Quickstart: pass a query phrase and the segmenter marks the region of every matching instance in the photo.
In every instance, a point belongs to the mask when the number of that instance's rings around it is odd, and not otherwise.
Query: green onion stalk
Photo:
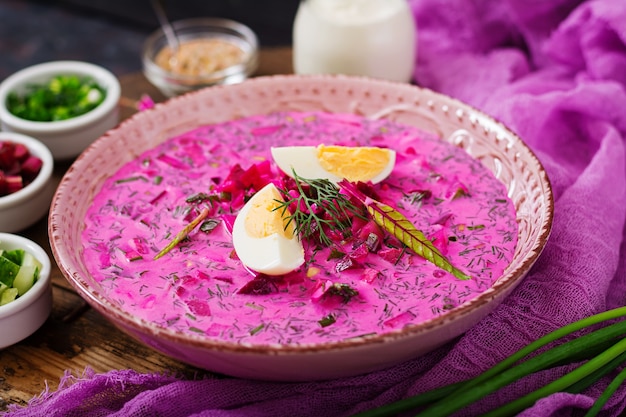
[[[447,416],[514,382],[519,380],[530,374],[565,364],[579,364],[575,368],[561,377],[540,388],[495,409],[483,415],[490,417],[515,415],[534,404],[538,400],[557,392],[580,393],[608,374],[617,373],[614,378],[587,413],[585,417],[595,417],[611,396],[626,379],[626,368],[618,372],[618,368],[626,364],[626,317],[626,307],[621,307],[588,317],[564,326],[534,341],[486,371],[474,378],[429,391],[374,409],[357,414],[353,417],[379,417],[394,416],[401,412],[418,411],[420,417]],[[565,342],[561,340],[572,333],[592,328],[596,329],[584,335]],[[598,328],[599,324],[614,320],[615,323]],[[537,351],[548,345],[554,345],[540,353]]]

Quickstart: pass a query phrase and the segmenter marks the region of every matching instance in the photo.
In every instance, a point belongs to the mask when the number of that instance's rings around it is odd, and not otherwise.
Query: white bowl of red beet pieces
[[[47,214],[54,191],[54,185],[52,181],[54,162],[52,154],[48,148],[38,140],[22,134],[10,132],[0,132],[0,232],[11,233],[23,230],[34,224]]]

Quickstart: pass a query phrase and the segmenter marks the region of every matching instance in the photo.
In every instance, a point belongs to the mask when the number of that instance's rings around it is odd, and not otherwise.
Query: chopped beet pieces
[[[17,192],[32,182],[37,176],[41,170],[43,162],[39,157],[32,155],[28,149],[22,144],[9,141],[0,141],[0,197]]]
[[[259,274],[254,278],[243,286],[238,292],[239,294],[260,295],[264,295],[272,293],[276,291],[277,287],[274,281],[276,278],[263,274]]]

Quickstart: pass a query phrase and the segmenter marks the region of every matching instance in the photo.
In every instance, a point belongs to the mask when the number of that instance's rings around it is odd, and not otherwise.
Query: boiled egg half
[[[251,270],[269,275],[283,275],[296,269],[304,263],[304,248],[299,238],[295,233],[294,223],[289,223],[290,212],[280,207],[280,201],[284,201],[280,193],[274,184],[270,183],[252,196],[239,212],[233,225],[232,235],[234,248],[241,262]]]
[[[372,147],[356,147],[320,145],[316,146],[301,146],[271,147],[272,157],[278,167],[286,174],[293,177],[294,170],[299,177],[307,179],[327,179],[335,183],[345,179],[351,182],[359,181],[377,183],[387,178],[394,168],[396,156],[395,151],[386,148]]]

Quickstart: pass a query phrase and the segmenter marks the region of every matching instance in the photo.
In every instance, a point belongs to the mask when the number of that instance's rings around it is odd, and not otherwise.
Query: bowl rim
[[[139,334],[150,333],[151,337],[165,340],[171,343],[181,343],[188,347],[216,351],[249,354],[275,355],[313,353],[363,347],[373,344],[381,344],[414,337],[422,333],[441,328],[445,323],[457,321],[470,314],[480,305],[487,304],[493,299],[515,287],[534,264],[543,250],[550,235],[554,214],[554,198],[547,172],[536,155],[514,131],[495,118],[458,99],[419,86],[365,77],[328,74],[318,75],[295,75],[291,74],[256,77],[239,84],[217,86],[180,95],[158,104],[154,108],[136,114],[105,134],[76,160],[73,165],[74,171],[88,162],[88,154],[97,150],[96,144],[113,135],[116,131],[127,128],[149,118],[151,114],[163,111],[179,103],[224,89],[241,88],[245,89],[253,83],[269,83],[274,84],[301,79],[310,79],[318,81],[340,81],[375,83],[380,86],[384,85],[405,91],[421,92],[446,102],[446,112],[454,113],[452,106],[470,111],[467,116],[487,131],[486,125],[507,132],[524,153],[535,163],[542,182],[545,199],[545,210],[541,227],[541,232],[533,242],[528,254],[520,265],[502,275],[493,285],[474,298],[461,304],[449,313],[412,325],[379,334],[351,339],[330,342],[292,345],[270,344],[243,344],[172,330],[133,316],[89,286],[79,274],[59,259],[59,255],[68,251],[56,246],[56,240],[62,240],[56,218],[62,216],[59,199],[69,185],[67,177],[63,178],[53,199],[49,227],[52,250],[62,272],[79,294],[101,313]]]
[[[184,84],[195,85],[210,84],[233,75],[244,73],[249,76],[258,66],[258,53],[259,41],[257,35],[247,25],[230,19],[209,17],[200,17],[177,20],[171,23],[175,33],[180,30],[195,29],[201,29],[196,34],[202,34],[214,28],[228,29],[241,35],[243,40],[249,44],[250,50],[242,62],[200,77],[196,76],[181,75],[165,70],[154,62],[154,57],[158,51],[154,51],[156,42],[165,38],[165,34],[162,28],[157,29],[149,35],[144,42],[141,55],[145,71],[155,75],[167,81],[171,80]]]
[[[33,241],[25,237],[16,234],[0,232],[0,248],[6,245],[17,248],[22,248],[31,253],[38,260],[43,264],[39,274],[39,277],[32,287],[21,296],[15,300],[0,307],[0,320],[18,313],[26,308],[39,298],[49,287],[51,280],[51,259],[44,249],[39,245]]]
[[[0,83],[0,120],[7,125],[23,131],[34,133],[54,133],[75,130],[100,120],[116,108],[121,95],[121,88],[118,78],[111,72],[102,66],[83,61],[62,60],[58,61],[51,61],[33,65],[25,68],[14,73]],[[106,90],[105,100],[92,110],[84,114],[65,120],[44,122],[27,120],[13,115],[6,107],[7,96],[16,89],[27,84],[33,79],[50,78],[60,74],[75,74],[91,77]]]
[[[31,183],[16,192],[0,197],[0,212],[4,209],[21,204],[43,189],[49,182],[52,176],[54,165],[54,159],[50,150],[44,143],[30,136],[23,134],[14,132],[0,131],[0,142],[9,141],[24,144],[32,154],[38,157],[42,160],[42,166],[40,172]]]

